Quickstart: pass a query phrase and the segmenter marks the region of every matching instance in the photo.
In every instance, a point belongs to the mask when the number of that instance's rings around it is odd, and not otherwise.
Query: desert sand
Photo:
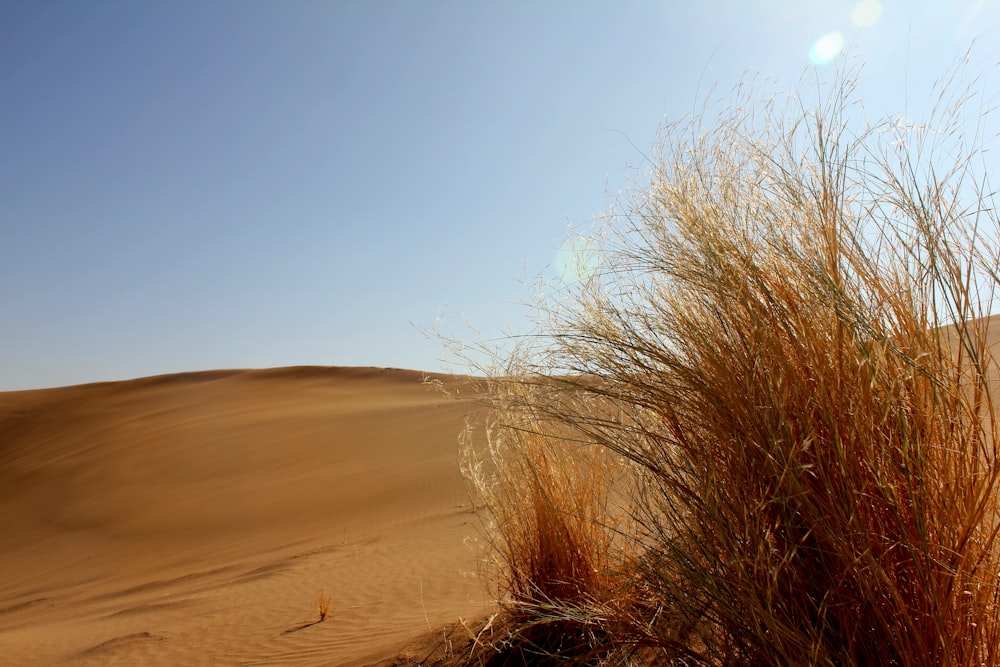
[[[408,646],[429,646],[427,638],[464,620],[483,619],[492,608],[479,576],[479,525],[458,467],[458,437],[467,416],[482,409],[474,398],[450,399],[421,382],[424,374],[402,370],[303,367],[271,370],[201,372],[43,390],[0,393],[0,660],[6,665],[364,665],[392,659]],[[332,597],[328,618],[319,623],[316,605],[321,589]]]

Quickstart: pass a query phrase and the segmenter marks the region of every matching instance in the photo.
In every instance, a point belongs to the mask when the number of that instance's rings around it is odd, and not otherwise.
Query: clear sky
[[[982,62],[996,57],[1000,2],[965,0],[654,2],[264,1],[0,1],[0,389],[32,388],[199,369],[309,364],[394,366],[442,371],[449,356],[440,343],[420,331],[436,326],[462,338],[465,318],[487,339],[519,328],[530,289],[522,281],[552,273],[568,227],[586,225],[637,172],[663,121],[692,111],[714,85],[728,91],[747,73],[794,85],[813,70],[827,78],[845,48],[853,61],[863,62],[860,95],[872,113],[913,113],[930,99],[932,83],[977,39]],[[996,90],[1000,77],[988,70],[983,84]]]

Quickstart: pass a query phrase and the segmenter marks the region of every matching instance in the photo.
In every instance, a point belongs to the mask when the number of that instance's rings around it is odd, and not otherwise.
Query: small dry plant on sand
[[[958,125],[971,97],[940,106],[926,127],[890,121],[853,128],[846,82],[826,102],[806,111],[800,101],[738,99],[732,112],[668,126],[651,180],[611,217],[598,240],[603,268],[550,310],[542,343],[517,350],[486,383],[495,410],[484,447],[467,447],[466,470],[485,509],[509,631],[503,651],[510,662],[550,659],[690,665],[1000,665],[1000,562],[998,492],[1000,467],[989,318],[999,280],[1000,226],[977,155]]]
[[[316,604],[320,622],[324,621],[328,614],[332,603],[332,595],[323,590],[321,590],[318,595]]]

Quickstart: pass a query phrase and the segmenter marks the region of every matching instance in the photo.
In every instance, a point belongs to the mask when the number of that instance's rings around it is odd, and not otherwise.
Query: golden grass
[[[601,232],[602,271],[552,311],[543,345],[517,351],[487,383],[495,410],[485,449],[469,447],[466,469],[486,513],[509,630],[498,648],[509,660],[720,665],[1000,665],[1000,557],[997,488],[1000,471],[988,319],[999,277],[1000,227],[984,181],[970,170],[974,155],[955,126],[959,104],[941,107],[945,122],[931,131],[887,122],[853,132],[843,87],[819,110],[784,113],[774,102],[742,104],[707,128],[701,118],[668,127],[652,179]]]

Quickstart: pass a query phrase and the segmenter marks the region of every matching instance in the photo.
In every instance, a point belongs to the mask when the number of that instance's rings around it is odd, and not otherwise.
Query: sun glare
[[[861,28],[865,28],[870,27],[876,23],[882,14],[882,4],[877,0],[864,0],[856,5],[851,14],[851,20],[854,26]]]
[[[831,32],[821,37],[811,46],[808,56],[810,62],[814,65],[823,65],[828,63],[835,59],[841,52],[844,46],[845,42],[843,35],[839,32]]]

